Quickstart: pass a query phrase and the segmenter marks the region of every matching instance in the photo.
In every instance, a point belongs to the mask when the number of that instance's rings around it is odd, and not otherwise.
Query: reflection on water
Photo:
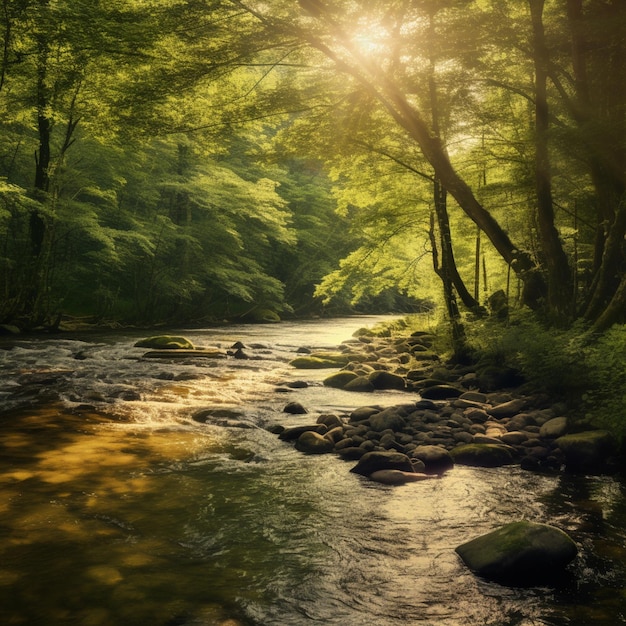
[[[9,380],[17,371],[51,366],[76,372],[67,378],[61,400],[4,415],[0,422],[0,616],[2,624],[55,625],[225,625],[302,626],[312,623],[355,626],[423,624],[466,625],[568,625],[624,623],[624,584],[626,500],[620,483],[612,479],[545,476],[514,469],[456,468],[439,479],[393,488],[373,483],[349,472],[350,465],[333,456],[306,457],[261,428],[238,428],[199,424],[189,416],[200,407],[228,407],[258,426],[274,421],[311,419],[280,414],[287,397],[273,390],[282,380],[303,376],[285,365],[300,344],[324,345],[350,335],[349,323],[333,325],[328,336],[312,325],[266,328],[262,339],[272,350],[261,360],[213,364],[145,363],[134,357],[133,338],[125,337],[109,343],[81,342],[96,357],[75,363],[76,344],[64,341],[56,353],[52,343],[21,347],[22,353],[5,354]],[[453,551],[457,545],[502,523],[522,518],[553,523],[570,532],[582,549],[571,578],[559,589],[510,589],[480,581],[464,568]],[[362,397],[312,386],[288,397],[335,406],[363,405]],[[227,345],[231,340],[251,341],[255,327],[196,333],[195,342]],[[120,389],[141,389],[141,400],[109,400]],[[85,394],[98,392],[104,400],[85,405]],[[191,371],[200,377],[175,382],[172,377]],[[377,401],[391,403],[399,396],[385,393]]]

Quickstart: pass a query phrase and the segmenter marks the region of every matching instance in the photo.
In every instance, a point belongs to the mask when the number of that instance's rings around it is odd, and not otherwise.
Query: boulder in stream
[[[331,452],[334,448],[334,444],[332,440],[314,431],[310,430],[302,433],[296,441],[295,446],[298,451],[308,454],[323,454]]]
[[[576,557],[578,551],[575,543],[566,533],[552,526],[528,521],[521,521],[508,524],[459,546],[456,551],[467,566],[476,574],[487,579],[506,584],[521,586],[531,586],[544,584],[563,572],[564,568]]]
[[[389,485],[402,485],[411,482],[416,482],[432,478],[432,476],[423,473],[409,472],[393,469],[384,469],[373,472],[369,477],[372,480],[379,483]]]
[[[365,476],[369,476],[375,472],[381,470],[387,470],[392,469],[410,473],[414,472],[414,468],[408,456],[402,453],[394,451],[371,451],[362,456],[356,466],[350,471]]]
[[[606,471],[614,461],[615,454],[618,448],[616,440],[609,432],[602,430],[595,430],[571,434],[560,437],[556,440],[556,444],[564,454],[566,469],[571,471],[596,473]]]
[[[137,341],[133,346],[160,350],[167,350],[174,349],[193,350],[195,347],[191,341],[186,338],[181,336],[165,335],[156,335]]]

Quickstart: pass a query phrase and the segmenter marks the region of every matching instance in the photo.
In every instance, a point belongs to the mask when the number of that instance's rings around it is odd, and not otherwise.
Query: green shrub
[[[546,326],[530,311],[516,311],[508,323],[487,319],[467,326],[468,335],[472,345],[480,355],[481,361],[500,366],[510,366],[519,370],[532,388],[544,391],[557,400],[566,401],[571,417],[587,420],[600,427],[609,429],[620,438],[626,436],[626,326],[615,326],[599,336],[591,335],[584,323],[578,322],[568,329],[562,329]]]

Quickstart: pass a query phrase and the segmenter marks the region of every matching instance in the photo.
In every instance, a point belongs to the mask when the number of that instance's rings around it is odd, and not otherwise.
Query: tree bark
[[[529,0],[533,35],[535,79],[535,179],[539,233],[548,276],[548,302],[551,313],[559,320],[568,320],[572,314],[572,295],[570,266],[554,222],[551,169],[548,140],[549,126],[549,109],[547,93],[549,54],[546,46],[543,21],[544,0]]]

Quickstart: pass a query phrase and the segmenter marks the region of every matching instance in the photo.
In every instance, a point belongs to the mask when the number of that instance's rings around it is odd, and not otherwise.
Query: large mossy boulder
[[[532,586],[546,583],[562,573],[564,569],[576,556],[578,551],[576,545],[568,535],[559,529],[549,525],[526,521],[520,521],[508,524],[492,532],[474,539],[456,548],[457,553],[468,567],[476,574],[487,579],[505,584],[524,586]]]
[[[513,457],[510,448],[505,445],[486,443],[472,443],[458,446],[449,451],[455,463],[465,465],[479,467],[498,467],[513,463]]]
[[[194,350],[195,347],[191,341],[186,338],[181,336],[165,335],[156,335],[138,341],[133,345],[137,347],[159,350]]]
[[[601,473],[611,469],[615,461],[615,456],[618,448],[616,440],[607,430],[595,430],[565,435],[556,439],[556,445],[564,454],[566,470],[578,472]]]

